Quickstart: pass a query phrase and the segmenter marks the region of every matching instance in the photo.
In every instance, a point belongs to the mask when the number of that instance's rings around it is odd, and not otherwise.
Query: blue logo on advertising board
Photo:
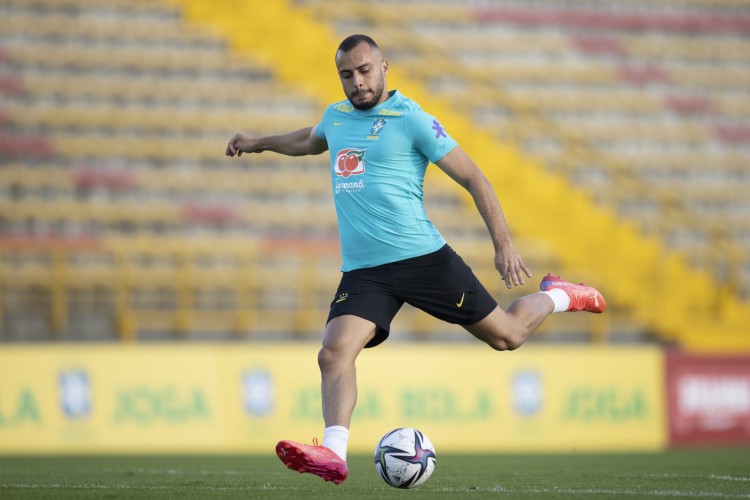
[[[543,383],[541,375],[537,370],[522,370],[517,372],[512,376],[511,383],[511,390],[513,401],[513,406],[517,414],[524,416],[532,416],[540,412],[543,406],[544,395],[543,392]]]
[[[252,416],[263,416],[272,412],[274,405],[274,383],[271,375],[267,370],[261,369],[245,370],[242,375],[242,395],[245,411]]]
[[[60,372],[58,380],[59,388],[60,405],[64,415],[70,419],[88,418],[91,413],[91,386],[88,374],[82,370],[76,371],[66,371]]]

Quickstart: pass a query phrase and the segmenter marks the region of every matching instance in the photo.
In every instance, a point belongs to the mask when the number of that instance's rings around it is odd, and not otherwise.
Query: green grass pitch
[[[371,456],[350,456],[350,478],[341,485],[335,486],[316,477],[287,470],[275,456],[194,456],[164,457],[160,456],[54,457],[0,457],[0,498],[65,499],[98,498],[114,499],[207,498],[345,498],[380,499],[395,498],[456,499],[513,498],[526,499],[553,498],[557,499],[688,498],[750,499],[750,449],[676,451],[650,454],[482,455],[439,455],[435,472],[428,482],[420,488],[409,491],[396,490],[386,485],[375,475]]]

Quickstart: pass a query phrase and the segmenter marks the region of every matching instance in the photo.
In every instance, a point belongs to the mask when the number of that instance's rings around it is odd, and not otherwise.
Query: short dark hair
[[[370,37],[366,35],[362,34],[355,34],[349,36],[342,41],[337,49],[337,53],[340,51],[345,53],[350,51],[360,44],[365,43],[371,47],[379,50],[377,43]]]

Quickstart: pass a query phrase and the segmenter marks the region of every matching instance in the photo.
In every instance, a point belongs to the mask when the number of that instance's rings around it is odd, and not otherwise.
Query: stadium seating
[[[299,2],[312,17],[336,30],[333,41],[360,29],[383,41],[391,63],[391,82],[399,78],[398,68],[405,68],[398,85],[446,116],[445,103],[502,142],[510,140],[546,166],[548,172],[586,189],[591,201],[622,218],[613,232],[602,219],[599,241],[575,233],[573,245],[555,247],[561,258],[579,272],[598,268],[610,278],[618,304],[632,303],[636,314],[668,338],[704,348],[727,349],[747,344],[743,322],[728,322],[730,317],[750,318],[746,285],[736,286],[742,259],[718,259],[708,248],[733,248],[727,255],[740,255],[741,227],[722,224],[735,217],[699,209],[670,185],[653,186],[648,176],[667,177],[678,171],[696,172],[696,157],[706,157],[710,166],[734,165],[728,174],[716,167],[714,177],[735,176],[746,144],[746,64],[747,2],[629,2],[625,5],[612,2],[461,2],[448,0],[443,2],[406,1],[377,3],[318,1]],[[534,97],[563,92],[586,104],[591,91],[612,97],[576,110],[573,104],[564,110],[536,103]],[[550,216],[521,214],[514,221],[518,235],[543,226]],[[639,55],[637,41],[650,39],[671,45],[665,56]],[[282,75],[301,63],[285,56],[275,43],[268,43],[261,48],[280,62]],[[210,17],[230,31],[231,22],[186,0],[195,19]],[[499,186],[515,182],[509,173],[488,170]],[[585,240],[607,257],[585,261]],[[530,192],[522,193],[526,200],[506,199],[506,206],[528,209]],[[656,309],[651,306],[670,286],[670,304]],[[566,208],[576,215],[599,208],[575,203]],[[629,266],[626,278],[616,266],[618,259],[622,265],[637,267],[639,279],[623,284],[636,275]],[[685,57],[682,42],[705,47]],[[478,155],[488,144],[470,137],[461,139],[466,146],[481,142]],[[553,226],[547,229],[550,238],[568,236]],[[656,155],[674,160],[664,165],[649,160]],[[635,162],[643,157],[656,168],[643,168]],[[278,12],[269,13],[262,22],[272,24]],[[616,98],[631,95],[632,107]],[[532,197],[546,207],[549,197]],[[658,261],[668,259],[666,275]],[[694,184],[700,184],[699,176],[689,175]],[[410,80],[427,93],[408,85]],[[656,252],[655,239],[663,246]],[[682,281],[691,282],[680,290]]]
[[[124,339],[175,336],[319,336],[338,277],[338,249],[325,158],[294,159],[265,155],[244,163],[222,157],[226,141],[238,129],[253,133],[274,133],[313,124],[322,106],[272,77],[272,69],[228,53],[221,39],[183,24],[176,9],[158,3],[133,5],[126,1],[101,10],[95,1],[48,2],[8,2],[3,5],[2,46],[5,54],[2,93],[19,98],[4,102],[0,178],[0,206],[3,300],[7,306],[2,337],[13,340],[107,338],[106,324]],[[467,233],[465,220],[440,204],[458,234]],[[442,202],[461,206],[454,193],[435,190]],[[106,311],[98,321],[85,320]]]
[[[212,8],[207,2],[113,1],[104,6],[93,0],[5,0],[0,6],[0,277],[4,318],[0,338],[27,340],[45,327],[24,318],[44,318],[56,338],[96,338],[102,324],[88,325],[80,312],[97,308],[125,340],[169,335],[183,337],[318,338],[337,279],[338,247],[325,158],[290,158],[268,155],[232,161],[222,156],[227,139],[236,131],[276,133],[316,123],[326,102],[340,97],[340,90],[268,54],[285,47],[258,46],[264,30],[242,29],[237,20],[224,16],[234,35],[207,23],[185,22],[183,14]],[[582,0],[489,3],[457,0],[371,2],[307,0],[263,4],[266,10],[289,8],[336,30],[335,38],[361,28],[382,42],[393,66],[497,141],[509,141],[602,206],[713,278],[719,298],[729,294],[723,309],[750,296],[750,183],[746,161],[750,135],[750,49],[747,1],[672,0],[656,6],[641,0],[593,5]],[[503,304],[529,289],[506,291],[493,268],[487,231],[463,192],[430,173],[425,196],[431,218]],[[614,301],[607,318],[570,314],[543,328],[539,339],[661,338],[669,342],[681,340],[649,312],[625,301]],[[541,233],[538,216],[517,211],[509,216],[518,248],[538,275],[549,270],[570,271],[586,280],[603,278],[593,268],[613,265],[603,257],[593,257],[590,267],[575,264]],[[456,330],[406,307],[398,328],[421,338],[454,338]],[[493,166],[485,166],[509,207],[515,208],[514,181]],[[291,15],[288,37],[314,40],[298,18]],[[698,281],[686,287],[698,302],[708,294]],[[615,296],[625,297],[638,291],[624,283]],[[321,58],[332,73],[330,49]],[[327,87],[323,99],[308,89]]]

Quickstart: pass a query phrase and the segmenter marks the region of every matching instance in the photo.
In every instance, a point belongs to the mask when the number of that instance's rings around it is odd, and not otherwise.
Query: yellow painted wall
[[[315,344],[163,345],[126,346],[31,346],[3,347],[0,351],[0,453],[271,453],[279,438],[308,442],[323,435]],[[666,444],[662,352],[646,348],[622,349],[527,346],[512,353],[497,353],[481,345],[391,344],[365,351],[358,362],[359,402],[351,429],[350,452],[371,452],[381,435],[397,426],[414,426],[424,431],[442,452],[653,450]]]

